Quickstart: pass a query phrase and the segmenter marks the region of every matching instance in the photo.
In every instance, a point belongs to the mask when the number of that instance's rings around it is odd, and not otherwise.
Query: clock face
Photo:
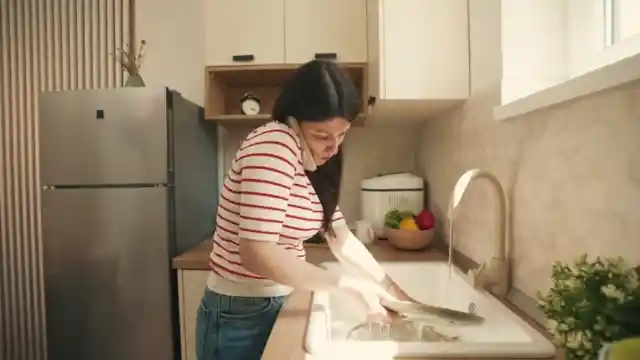
[[[260,109],[260,105],[258,101],[250,98],[251,99],[244,99],[241,105],[242,112],[246,115],[255,115],[259,114]]]

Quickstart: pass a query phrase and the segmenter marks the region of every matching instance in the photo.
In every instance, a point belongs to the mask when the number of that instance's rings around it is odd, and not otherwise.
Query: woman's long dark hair
[[[313,60],[301,66],[284,85],[275,103],[272,114],[272,119],[287,124],[287,118],[292,117],[300,121],[321,122],[338,116],[352,122],[360,112],[361,98],[349,75],[336,64],[330,61]],[[331,225],[333,216],[336,210],[340,194],[342,174],[342,149],[339,147],[337,154],[317,168],[316,172],[307,172],[310,181],[317,194],[323,209],[323,229],[325,233],[334,234]]]

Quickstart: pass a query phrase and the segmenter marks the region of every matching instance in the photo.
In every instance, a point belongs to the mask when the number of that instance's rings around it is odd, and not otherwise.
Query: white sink
[[[347,340],[347,333],[365,320],[364,314],[356,312],[349,299],[320,292],[313,293],[311,312],[305,339],[305,347],[309,353],[320,356],[332,356],[336,358],[359,357],[365,359],[375,355],[377,359],[390,359],[394,357],[424,358],[439,357],[530,358],[552,358],[555,354],[556,350],[552,343],[487,292],[474,289],[464,279],[464,274],[454,267],[449,278],[449,266],[443,262],[391,262],[383,264],[389,275],[401,285],[415,299],[428,304],[466,311],[473,311],[487,320],[481,325],[454,325],[442,322],[434,325],[436,330],[447,335],[457,336],[457,340],[450,342],[412,342],[384,340],[369,341],[361,340]],[[330,270],[350,273],[354,272],[336,262],[328,262],[321,265]]]

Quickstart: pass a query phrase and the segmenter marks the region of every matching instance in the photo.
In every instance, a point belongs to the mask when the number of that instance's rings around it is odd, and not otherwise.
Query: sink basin
[[[311,311],[305,338],[305,347],[309,353],[321,356],[334,356],[338,358],[375,356],[379,359],[398,357],[413,358],[445,357],[522,358],[550,358],[555,356],[556,350],[552,343],[486,291],[476,290],[466,282],[464,274],[458,268],[453,268],[450,274],[447,262],[389,262],[382,264],[392,278],[417,300],[429,304],[464,311],[470,311],[485,318],[485,323],[470,325],[452,324],[446,321],[428,322],[432,329],[456,339],[448,342],[436,340],[423,341],[407,340],[389,335],[389,329],[384,339],[384,328],[374,325],[361,328],[361,332],[379,334],[374,338],[347,338],[350,331],[365,321],[365,316],[352,306],[351,299],[322,292],[313,292]],[[355,275],[354,270],[335,262],[322,263],[326,269]]]

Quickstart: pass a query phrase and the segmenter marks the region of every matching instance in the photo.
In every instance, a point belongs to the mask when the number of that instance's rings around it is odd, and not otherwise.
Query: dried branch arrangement
[[[128,45],[121,49],[116,49],[116,59],[122,67],[130,76],[134,76],[139,75],[139,71],[141,67],[144,56],[144,49],[146,44],[146,40],[141,40],[138,49],[137,54],[134,53],[135,49],[131,49],[129,45]]]

